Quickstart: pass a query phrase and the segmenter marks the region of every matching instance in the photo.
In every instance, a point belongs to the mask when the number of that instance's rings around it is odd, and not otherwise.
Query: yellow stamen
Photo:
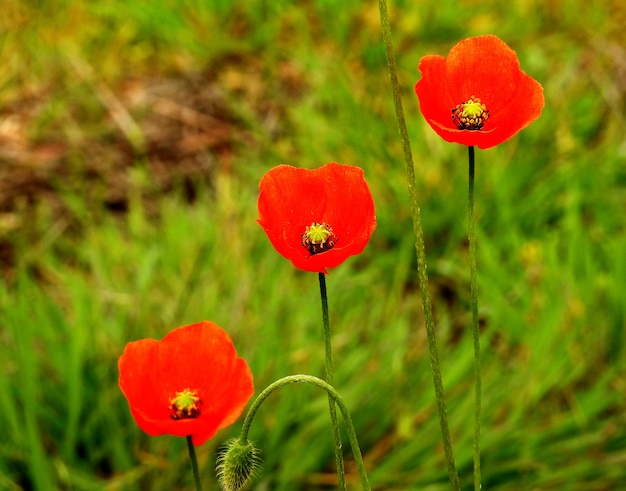
[[[309,226],[307,226],[305,231],[301,236],[302,240],[302,244],[311,254],[315,254],[329,250],[334,246],[338,239],[329,225],[325,223],[314,222]]]
[[[193,391],[188,388],[176,393],[175,397],[169,399],[170,405],[169,409],[170,417],[175,420],[182,419],[189,419],[198,417],[200,414],[200,409],[202,405],[202,401],[198,395],[197,391],[193,390]]]
[[[474,130],[480,130],[488,119],[490,114],[485,105],[480,99],[472,95],[469,100],[457,105],[456,107],[452,109],[452,119],[459,129]]]

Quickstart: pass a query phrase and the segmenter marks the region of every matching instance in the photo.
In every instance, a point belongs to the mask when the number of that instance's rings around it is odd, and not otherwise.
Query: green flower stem
[[[481,419],[481,360],[479,330],[478,306],[477,270],[475,225],[474,210],[474,147],[469,145],[468,150],[469,161],[468,182],[468,232],[470,263],[470,287],[474,351],[475,404],[474,427],[474,442],[473,446],[474,454],[474,485],[475,491],[481,490],[480,447]]]
[[[319,273],[319,281],[323,321],[323,327],[325,347],[325,372],[326,382],[332,386],[334,382],[331,340],[331,335],[327,294],[325,278],[325,273]],[[341,436],[337,419],[336,406],[334,401],[329,393],[328,397],[330,417],[333,429],[333,433],[336,465],[338,478],[338,487],[341,491],[346,489],[345,478],[345,474],[342,449]]]
[[[456,491],[460,489],[459,485],[458,474],[455,463],[448,424],[445,398],[441,374],[434,322],[428,284],[426,257],[418,194],[415,184],[415,174],[412,153],[409,140],[400,93],[395,56],[391,35],[386,0],[379,0],[379,7],[383,39],[385,46],[390,80],[398,125],[403,147],[411,206],[415,244],[418,267],[418,274],[428,341],[432,374],[437,403],[445,455],[451,487]]]
[[[192,436],[187,436],[186,438],[192,469],[195,485],[196,491],[202,491],[202,487],[200,478],[197,459],[194,446],[192,440]]]
[[[288,384],[301,383],[306,383],[314,385],[326,391],[328,395],[338,407],[343,417],[346,426],[346,430],[353,454],[359,475],[362,489],[366,491],[371,491],[371,489],[354,427],[349,410],[339,393],[328,383],[316,377],[308,375],[291,375],[280,379],[268,386],[255,400],[249,410],[242,426],[240,437],[240,441],[247,442],[249,430],[256,413],[265,400],[275,391]]]

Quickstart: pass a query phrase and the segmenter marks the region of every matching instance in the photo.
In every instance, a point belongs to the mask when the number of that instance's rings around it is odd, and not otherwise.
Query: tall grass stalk
[[[418,194],[415,184],[415,174],[411,147],[408,135],[400,93],[395,57],[388,15],[386,0],[379,0],[379,8],[383,38],[397,121],[402,142],[410,199],[417,260],[418,274],[428,341],[433,382],[436,396],[441,429],[450,482],[453,490],[460,490],[458,476],[455,463],[448,424],[445,397],[441,374],[435,329],[429,292],[426,257]]]

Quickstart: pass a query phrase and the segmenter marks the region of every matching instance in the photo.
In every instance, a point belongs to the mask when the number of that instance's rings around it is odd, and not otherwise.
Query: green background
[[[416,273],[406,182],[375,2],[318,0],[301,1],[167,0],[35,1],[4,0],[0,22],[0,488],[8,490],[152,490],[193,489],[184,439],[146,436],[135,424],[117,384],[117,360],[127,342],[144,337],[162,338],[171,328],[208,318],[226,329],[253,370],[257,392],[279,377],[295,373],[324,374],[321,317],[317,276],[297,270],[274,251],[255,220],[259,179],[280,162],[313,169],[331,160],[362,167],[375,199],[378,227],[365,251],[334,270],[327,278],[338,388],[350,406],[374,490],[449,490],[434,399]],[[543,84],[546,102],[542,117],[507,143],[476,154],[476,205],[483,360],[483,489],[600,491],[626,488],[625,353],[626,303],[626,145],[624,134],[626,107],[626,13],[618,1],[518,0],[507,2],[451,1],[423,2],[390,1],[389,5],[405,108],[414,154],[452,438],[463,489],[472,489],[473,370],[466,235],[467,153],[462,146],[443,142],[422,119],[413,90],[420,56],[445,53],[462,38],[493,32],[516,50],[523,70]],[[255,485],[258,490],[318,490],[334,488],[333,451],[325,395],[312,387],[291,386],[272,396],[260,410],[249,435],[263,452],[264,468]],[[240,421],[197,450],[205,489],[217,489],[213,471],[217,447],[240,430]],[[349,489],[360,487],[346,444]]]

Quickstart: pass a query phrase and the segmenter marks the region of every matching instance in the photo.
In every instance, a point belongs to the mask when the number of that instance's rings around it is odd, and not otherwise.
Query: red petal
[[[357,167],[330,163],[314,170],[301,169],[285,165],[277,166],[264,175],[260,184],[261,191],[258,202],[259,216],[258,222],[263,228],[272,244],[281,255],[291,260],[295,266],[306,271],[326,273],[328,268],[336,267],[348,257],[362,252],[376,226],[373,199],[363,176],[363,171]],[[312,255],[302,244],[301,236],[312,222],[329,224],[339,239],[334,247],[328,251]]]
[[[419,63],[419,69],[422,74],[421,79],[416,83],[415,91],[418,97],[420,105],[420,109],[424,117],[438,133],[442,136],[433,125],[434,122],[443,129],[457,129],[451,117],[451,110],[458,102],[452,99],[451,95],[451,91],[447,84],[446,73],[445,58],[437,55],[427,55],[422,58]]]
[[[164,392],[169,397],[173,397],[175,393],[186,388],[195,389],[201,389],[218,399],[222,392],[226,390],[226,383],[230,377],[237,357],[235,349],[227,333],[219,327],[213,323],[206,321],[170,331],[162,340],[159,349],[159,355],[157,363],[159,382]]]
[[[538,118],[544,105],[543,90],[540,84],[521,71],[515,52],[496,36],[487,35],[463,40],[452,48],[447,58],[429,55],[420,60],[419,69],[423,76],[414,87],[420,103],[420,109],[427,122],[445,141],[483,148],[492,147],[510,138]],[[451,119],[451,111],[457,105],[467,100],[472,96],[480,98],[490,112],[490,116],[481,130],[459,130]]]
[[[123,353],[118,361],[118,368],[120,373],[119,384],[122,391],[128,400],[131,407],[143,414],[150,414],[159,417],[168,416],[167,405],[163,408],[163,405],[155,395],[160,393],[160,387],[156,384],[152,371],[157,363],[159,341],[152,339],[142,339],[127,344]]]
[[[520,66],[515,52],[502,41],[494,35],[486,35],[465,39],[452,48],[446,59],[446,78],[453,104],[449,107],[449,111],[456,105],[469,99],[472,95],[480,98],[492,113],[497,113],[503,106],[507,105],[516,90],[520,74]]]
[[[128,343],[118,363],[120,374],[120,387],[127,398],[133,415],[138,425],[147,433],[153,436],[166,433],[177,436],[192,435],[194,444],[199,445],[214,435],[218,429],[231,423],[238,417],[253,393],[252,375],[245,361],[237,357],[236,351],[227,333],[213,323],[207,321],[172,330],[162,341],[147,339]],[[204,403],[199,418],[172,420],[168,410],[170,398],[183,389],[197,390]]]
[[[305,227],[324,215],[325,204],[323,200],[310,200],[313,194],[319,195],[323,193],[322,183],[318,180],[311,179],[307,181],[306,170],[286,165],[279,165],[264,175],[259,186],[261,191],[258,201],[259,223],[266,232],[272,244],[280,254],[289,259],[298,258],[303,260],[310,254],[301,244],[301,234],[305,231]]]
[[[485,127],[494,128],[494,136],[492,140],[488,138],[484,141],[492,144],[480,148],[485,148],[496,145],[510,138],[522,129],[527,127],[540,116],[545,103],[542,85],[524,72],[520,72],[520,79],[515,92],[506,106],[499,111],[494,113],[485,126]]]

